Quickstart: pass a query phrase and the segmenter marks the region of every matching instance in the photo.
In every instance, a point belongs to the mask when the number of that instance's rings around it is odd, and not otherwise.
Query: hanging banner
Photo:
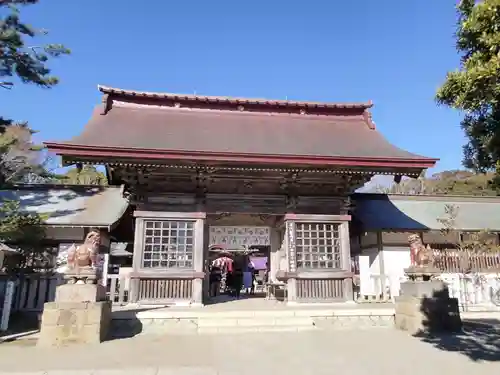
[[[229,249],[243,247],[248,248],[254,246],[270,246],[270,228],[262,226],[211,226],[209,230],[210,236],[210,245],[220,245]]]

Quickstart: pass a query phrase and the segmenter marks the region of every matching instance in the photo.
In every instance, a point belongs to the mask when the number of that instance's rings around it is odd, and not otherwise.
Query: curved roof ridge
[[[214,96],[172,93],[140,91],[136,90],[129,90],[111,87],[102,85],[98,85],[98,90],[104,94],[111,94],[129,97],[137,97],[162,99],[183,100],[201,102],[224,102],[234,104],[251,104],[271,106],[303,107],[304,108],[310,107],[325,108],[350,109],[368,109],[374,106],[372,100],[366,103],[358,102],[347,103],[326,102],[304,101],[267,99],[259,98],[246,98],[223,96]]]

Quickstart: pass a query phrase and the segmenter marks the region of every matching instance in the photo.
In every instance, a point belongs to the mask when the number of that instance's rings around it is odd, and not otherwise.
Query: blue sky
[[[27,121],[40,132],[37,136],[39,140],[65,140],[79,133],[90,116],[92,108],[101,99],[96,85],[101,84],[129,89],[280,99],[323,101],[374,101],[373,116],[379,130],[393,143],[412,152],[442,159],[435,170],[455,169],[461,166],[462,146],[465,141],[459,126],[459,113],[435,105],[434,94],[448,70],[458,68],[458,56],[454,48],[455,0],[381,0],[334,1],[322,0],[299,1],[295,0],[214,1],[50,0],[41,0],[39,5],[27,7],[22,10],[23,18],[33,25],[50,31],[44,42],[63,43],[72,50],[72,55],[49,63],[54,73],[62,79],[60,85],[50,90],[19,84],[13,90],[0,90],[0,110],[4,116]]]

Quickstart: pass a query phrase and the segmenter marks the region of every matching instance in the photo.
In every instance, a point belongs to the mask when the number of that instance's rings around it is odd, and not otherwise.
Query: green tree
[[[5,129],[3,133],[0,133],[0,188],[16,183],[36,183],[51,181],[55,176],[48,170],[47,165],[49,161],[43,149],[34,143],[32,139],[33,131],[25,124],[12,125]]]
[[[494,171],[500,172],[500,4],[500,0],[461,0],[458,6],[458,18],[456,36],[456,47],[461,57],[460,68],[447,74],[445,82],[438,91],[436,97],[438,103],[462,111],[464,114],[461,125],[469,141],[464,147],[464,165],[468,168],[481,172]]]
[[[44,249],[41,247],[41,243],[45,236],[45,230],[43,226],[44,217],[40,215],[23,212],[20,208],[20,202],[8,200],[2,200],[0,206],[0,241],[7,244],[11,245],[19,250],[19,255],[14,263],[8,263],[7,271],[31,271],[41,268],[50,263],[51,255],[45,253]]]
[[[464,195],[489,196],[493,196],[497,195],[496,189],[492,186],[491,181],[493,174],[491,173],[476,173],[464,170],[452,170],[450,171],[444,171],[433,175],[426,181],[430,194],[441,194]]]
[[[20,12],[23,7],[36,4],[40,0],[0,0],[0,88],[9,89],[15,88],[16,83],[33,84],[43,88],[50,88],[58,83],[57,77],[53,76],[48,65],[50,59],[70,53],[68,49],[59,44],[36,45],[28,42],[48,34],[45,30],[38,30],[23,22],[20,17]],[[26,123],[18,123],[0,113],[0,175],[0,187],[9,182],[35,182],[44,181],[50,176],[45,167],[45,157],[39,146],[33,144],[31,137],[33,132]],[[12,127],[8,134],[2,134]]]
[[[389,187],[379,187],[375,190],[380,193],[393,194],[422,195],[422,194],[461,195],[490,196],[496,196],[498,192],[491,182],[494,175],[493,173],[476,173],[464,170],[450,170],[437,173],[429,177],[422,176],[417,179],[404,179],[398,184],[393,184]]]
[[[20,15],[21,9],[26,6],[37,4],[40,0],[0,0],[0,89],[15,89],[17,83],[32,84],[44,88],[50,88],[58,83],[57,77],[53,76],[48,65],[50,58],[55,58],[69,53],[68,49],[61,45],[55,44],[31,44],[48,33],[44,30],[36,29],[22,21]],[[43,152],[31,141],[33,132],[27,124],[19,124],[0,112],[0,188],[11,182],[35,182],[49,178],[48,173],[43,161]],[[12,244],[21,250],[21,260],[14,266],[18,268],[33,268],[40,264],[42,253],[39,248],[41,239],[45,236],[42,224],[43,218],[38,215],[26,214],[21,211],[18,202],[2,201],[0,205],[0,241]]]
[[[49,44],[41,46],[35,45],[27,45],[24,38],[33,38],[43,35],[47,35],[47,31],[36,29],[29,25],[22,22],[20,18],[20,7],[35,4],[40,0],[0,0],[0,11],[5,14],[0,20],[0,85],[5,88],[11,88],[15,83],[11,78],[16,77],[24,83],[34,84],[41,87],[48,88],[58,84],[58,78],[52,75],[50,70],[47,65],[49,58],[57,57],[71,52],[61,44]]]
[[[81,168],[73,168],[64,174],[58,177],[59,182],[67,184],[90,185],[107,185],[107,179],[105,174],[97,170],[94,166],[89,165],[85,165]]]
[[[23,83],[32,84],[45,88],[50,88],[58,83],[58,78],[52,75],[48,63],[49,59],[71,53],[68,49],[59,44],[34,45],[27,44],[26,38],[32,40],[39,36],[47,35],[47,31],[36,29],[22,21],[20,17],[20,7],[37,4],[40,0],[0,0],[0,88],[9,89],[13,88],[17,80]],[[13,120],[0,115],[0,131],[13,124]]]

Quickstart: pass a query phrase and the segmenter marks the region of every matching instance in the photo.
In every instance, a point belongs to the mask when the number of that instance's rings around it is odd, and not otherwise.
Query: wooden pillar
[[[351,262],[351,251],[350,240],[349,225],[349,221],[345,221],[340,224],[339,228],[339,232],[341,244],[342,256],[342,267],[345,271],[350,273],[352,271]],[[352,276],[344,279],[344,288],[345,298],[346,302],[354,302],[353,281]]]
[[[204,230],[203,265],[203,271],[205,274],[202,285],[202,303],[204,304],[209,298],[209,290],[210,286],[209,282],[210,276],[208,270],[209,249],[210,243],[210,227],[208,223],[208,218],[204,222]]]
[[[142,257],[144,248],[143,238],[144,236],[144,220],[141,218],[136,218],[135,222],[134,247],[132,265],[133,272],[138,272],[141,268]],[[138,301],[139,293],[139,279],[131,279],[129,284],[130,288],[129,292],[131,297],[129,299],[131,303],[135,303]]]
[[[204,273],[205,249],[205,223],[206,219],[197,219],[195,223],[194,259],[194,269],[195,273]],[[203,301],[203,290],[204,278],[199,277],[193,280],[192,303],[196,305],[202,305]]]
[[[285,219],[285,234],[286,254],[288,270],[287,270],[291,276],[287,279],[287,299],[289,303],[295,303],[297,299],[297,281],[295,277],[297,269],[296,260],[295,225],[295,221]]]
[[[387,288],[386,281],[385,260],[385,256],[383,248],[383,244],[382,233],[381,231],[377,232],[377,245],[378,253],[379,267],[380,285],[382,297],[384,300],[386,297],[386,286]]]
[[[276,277],[276,273],[280,270],[280,252],[281,242],[280,233],[279,229],[275,227],[271,227],[270,240],[270,252],[268,262],[269,279],[274,281]]]

